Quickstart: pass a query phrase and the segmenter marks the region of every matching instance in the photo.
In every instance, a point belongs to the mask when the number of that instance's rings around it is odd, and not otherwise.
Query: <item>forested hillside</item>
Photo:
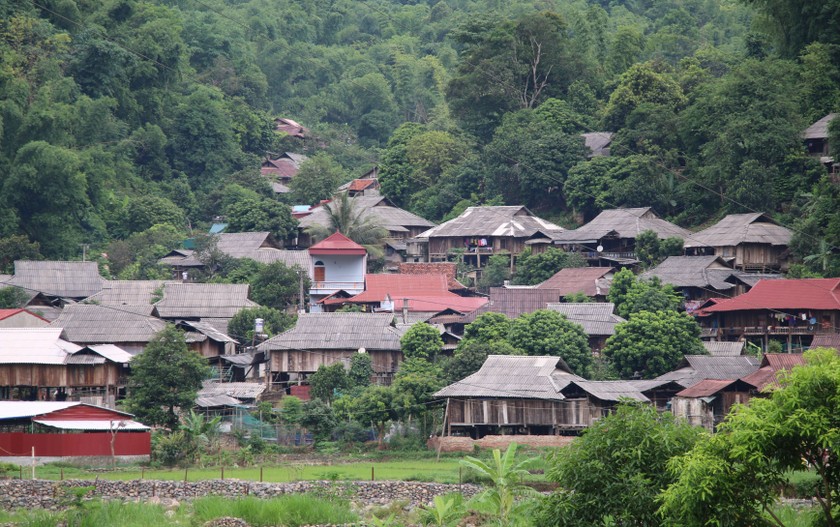
[[[80,258],[84,249],[107,260],[114,274],[139,279],[142,263],[154,261],[193,230],[204,230],[214,217],[225,216],[235,227],[269,229],[282,236],[295,227],[286,205],[329,197],[334,187],[379,164],[382,191],[398,205],[436,221],[479,203],[525,204],[541,215],[571,227],[605,208],[648,205],[685,227],[698,227],[733,211],[764,210],[798,232],[793,248],[808,268],[797,272],[840,274],[840,188],[817,160],[806,155],[800,133],[806,126],[837,108],[840,97],[840,1],[748,0],[416,0],[0,0],[0,266],[20,257]],[[282,204],[258,173],[262,156],[287,150],[311,156],[288,200]],[[614,131],[610,156],[588,160],[581,132]],[[310,128],[312,139],[300,140],[274,131],[274,117],[290,117]]]

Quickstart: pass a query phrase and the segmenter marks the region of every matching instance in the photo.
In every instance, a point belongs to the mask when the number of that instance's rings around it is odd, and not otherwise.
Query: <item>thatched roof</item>
[[[663,283],[670,284],[678,288],[690,287],[705,288],[710,288],[720,291],[726,291],[734,288],[735,284],[726,280],[738,273],[726,264],[723,260],[716,256],[671,256],[652,269],[642,274],[642,278],[659,278]]]
[[[360,217],[364,218],[370,216],[382,227],[391,232],[408,232],[408,227],[428,228],[436,224],[421,217],[395,206],[383,196],[356,196],[348,198],[354,210],[362,212]],[[324,204],[312,209],[312,213],[300,219],[299,226],[302,230],[315,225],[329,226],[329,216]]]
[[[162,318],[230,318],[243,309],[247,308],[260,307],[256,303],[248,299],[249,284],[190,283],[170,282],[165,285],[163,299],[155,304],[157,311]]]
[[[582,326],[586,334],[590,336],[609,336],[615,334],[615,327],[619,324],[625,322],[625,319],[613,313],[615,305],[611,303],[583,302],[585,303],[548,303],[547,308],[562,314],[570,321]]]
[[[684,245],[686,248],[701,247],[721,247],[736,246],[743,243],[758,244],[768,244],[774,246],[785,246],[789,245],[793,232],[777,223],[764,213],[747,213],[745,214],[732,214],[728,215],[712,226],[686,237]]]
[[[639,208],[625,208],[605,210],[588,223],[574,230],[568,230],[555,237],[555,243],[559,244],[574,243],[595,243],[599,240],[608,236],[623,239],[634,239],[642,232],[649,230],[654,231],[660,239],[675,237],[687,239],[691,236],[691,232],[685,229],[658,217],[649,206]]]
[[[63,338],[78,344],[101,343],[147,343],[159,332],[165,328],[166,323],[158,318],[141,315],[113,307],[88,304],[73,304],[65,307],[58,318],[51,323],[51,327],[58,328],[63,328]]]
[[[457,237],[482,237],[486,236],[503,237],[528,238],[538,234],[544,237],[551,238],[565,230],[563,228],[536,216],[524,206],[478,206],[468,208],[459,216],[438,226],[419,234],[416,238]]]
[[[830,122],[838,115],[834,113],[830,113],[823,117],[804,130],[802,135],[804,139],[828,139],[829,135],[829,130],[828,130]]]
[[[397,351],[401,349],[399,332],[392,325],[393,313],[337,313],[308,313],[299,315],[295,327],[271,338],[258,346],[259,350],[264,351],[294,349],[299,350],[355,350],[359,349]]]
[[[59,261],[32,261],[20,260],[15,262],[15,275],[4,285],[21,287],[29,293],[41,293],[48,296],[82,299],[90,296],[100,291],[105,281],[99,274],[97,262]]]
[[[572,373],[561,357],[553,356],[525,356],[489,355],[479,371],[436,392],[434,397],[456,397],[517,398],[552,400],[561,400],[566,399],[560,391],[572,381],[584,381]]]

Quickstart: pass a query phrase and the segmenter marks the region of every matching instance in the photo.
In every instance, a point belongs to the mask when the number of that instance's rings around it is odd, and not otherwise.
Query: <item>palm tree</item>
[[[363,209],[359,209],[349,197],[347,192],[341,192],[331,202],[323,206],[328,216],[328,221],[326,225],[320,224],[315,224],[307,228],[306,232],[312,237],[313,241],[321,240],[334,233],[338,232],[364,247],[373,258],[379,257],[383,255],[382,242],[389,232],[380,225],[375,217]]]

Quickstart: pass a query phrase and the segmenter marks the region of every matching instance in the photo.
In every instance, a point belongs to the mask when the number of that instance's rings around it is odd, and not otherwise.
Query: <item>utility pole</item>
[[[299,276],[299,303],[298,314],[301,314],[305,312],[304,287],[303,270],[299,270],[298,274]]]
[[[81,243],[83,244],[78,244],[82,247],[83,251],[83,262],[86,262],[86,252],[89,247],[89,244],[85,243]]]

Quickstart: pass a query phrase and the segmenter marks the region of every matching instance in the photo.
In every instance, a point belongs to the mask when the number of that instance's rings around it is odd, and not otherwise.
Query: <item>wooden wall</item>
[[[447,421],[451,426],[468,425],[513,426],[552,426],[558,429],[578,429],[590,426],[597,419],[609,413],[609,408],[600,406],[585,398],[568,399],[561,401],[530,399],[454,399],[449,400],[449,415]]]
[[[313,373],[322,365],[329,366],[344,359],[348,360],[359,350],[314,350],[276,350],[271,352],[271,371],[276,373],[280,372]],[[367,352],[371,358],[373,370],[376,374],[395,373],[403,359],[402,351],[391,351],[369,350]]]
[[[124,374],[122,366],[114,363],[106,363],[97,365],[60,365],[6,364],[0,365],[0,386],[10,387],[19,386],[35,386],[57,388],[92,387],[117,385],[119,380]]]

